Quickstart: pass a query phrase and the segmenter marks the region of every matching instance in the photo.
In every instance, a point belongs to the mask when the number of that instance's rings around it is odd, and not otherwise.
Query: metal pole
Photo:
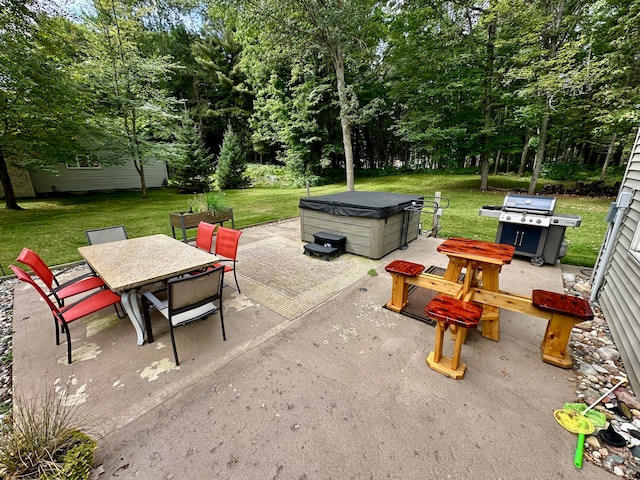
[[[436,238],[437,236],[439,221],[439,219],[442,213],[440,206],[441,196],[441,192],[435,192],[434,200],[435,206],[432,222],[432,227],[430,236]]]
[[[604,279],[604,274],[607,269],[610,257],[615,247],[616,238],[627,209],[631,202],[632,196],[631,192],[621,192],[617,202],[618,207],[610,237],[603,253],[598,270],[592,283],[590,301],[592,302],[596,300]]]

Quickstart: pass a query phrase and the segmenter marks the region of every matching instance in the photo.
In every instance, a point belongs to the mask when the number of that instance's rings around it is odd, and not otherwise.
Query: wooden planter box
[[[197,228],[197,227],[201,221],[213,224],[218,224],[222,225],[227,221],[231,221],[231,228],[235,228],[234,223],[233,211],[230,207],[227,211],[214,213],[210,212],[199,212],[195,213],[183,212],[174,212],[170,213],[170,222],[171,224],[173,237],[176,238],[176,228],[178,228],[182,231],[183,241],[187,243],[188,239],[186,229]]]

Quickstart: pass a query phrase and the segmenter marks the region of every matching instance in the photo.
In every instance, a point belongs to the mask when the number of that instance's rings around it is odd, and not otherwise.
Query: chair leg
[[[65,332],[67,341],[67,350],[68,364],[70,365],[72,362],[72,356],[71,341],[69,328],[67,324],[64,324],[62,328]]]
[[[117,302],[119,303],[114,304],[114,308],[119,319],[121,319],[125,318],[126,314],[124,310],[124,308],[121,302]],[[119,310],[118,305],[120,305],[120,309]]]
[[[237,288],[238,293],[241,293],[240,290],[237,278],[235,266],[234,265],[233,274],[234,272],[234,277]]]
[[[60,337],[59,333],[60,326],[57,320],[55,319],[54,318],[54,322],[56,337],[56,345],[60,345],[60,341],[59,337]]]
[[[171,320],[169,320],[170,331],[170,335],[172,343],[173,350],[175,362],[176,366],[179,366],[179,362],[176,345],[174,335],[173,326],[171,322]]]
[[[223,338],[224,341],[226,341],[226,337],[224,323],[222,308],[220,306],[219,311],[220,319],[221,323]]]

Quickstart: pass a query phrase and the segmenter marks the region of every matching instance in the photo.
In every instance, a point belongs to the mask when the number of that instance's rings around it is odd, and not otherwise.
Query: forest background
[[[486,189],[490,171],[530,175],[529,192],[534,193],[540,173],[564,180],[585,169],[598,170],[602,180],[615,166],[624,167],[640,117],[640,58],[636,44],[640,34],[640,0],[533,0],[448,1],[294,0],[82,0],[70,1],[0,0],[0,174],[7,208],[18,208],[7,171],[7,162],[24,169],[54,169],[81,156],[106,164],[133,160],[140,176],[142,196],[146,196],[144,164],[155,157],[168,161],[171,183],[190,191],[211,188],[211,175],[223,167],[232,174],[225,187],[246,187],[243,162],[285,165],[291,186],[316,185],[339,172],[348,189],[354,189],[354,172],[377,169],[425,170],[478,169],[481,191]],[[220,155],[225,137],[232,146],[231,164],[220,165]]]

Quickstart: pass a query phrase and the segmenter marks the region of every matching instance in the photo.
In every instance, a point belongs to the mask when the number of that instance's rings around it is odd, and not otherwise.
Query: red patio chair
[[[241,293],[237,279],[235,267],[236,267],[236,261],[239,238],[242,233],[241,231],[221,226],[217,229],[217,236],[214,253],[215,256],[226,257],[219,259],[223,262],[232,262],[232,266],[224,265],[224,269],[225,273],[233,271],[234,277],[238,292]],[[214,267],[220,266],[222,264],[215,264]]]
[[[60,344],[59,332],[61,328],[65,333],[67,342],[67,354],[68,364],[72,364],[71,345],[71,338],[68,324],[76,320],[96,312],[106,307],[114,305],[120,301],[120,296],[105,287],[98,289],[77,301],[69,305],[61,307],[57,306],[34,280],[22,269],[11,264],[10,267],[20,281],[27,283],[34,287],[47,304],[52,312],[56,331],[56,345]]]
[[[28,266],[43,283],[48,290],[49,294],[54,297],[60,307],[64,306],[64,300],[72,296],[87,292],[96,288],[105,287],[104,281],[92,272],[72,279],[61,284],[57,279],[55,275],[37,253],[25,247],[17,258],[17,261]]]
[[[213,243],[213,239],[217,226],[203,221],[201,221],[198,226],[195,247],[210,253],[212,248]]]

